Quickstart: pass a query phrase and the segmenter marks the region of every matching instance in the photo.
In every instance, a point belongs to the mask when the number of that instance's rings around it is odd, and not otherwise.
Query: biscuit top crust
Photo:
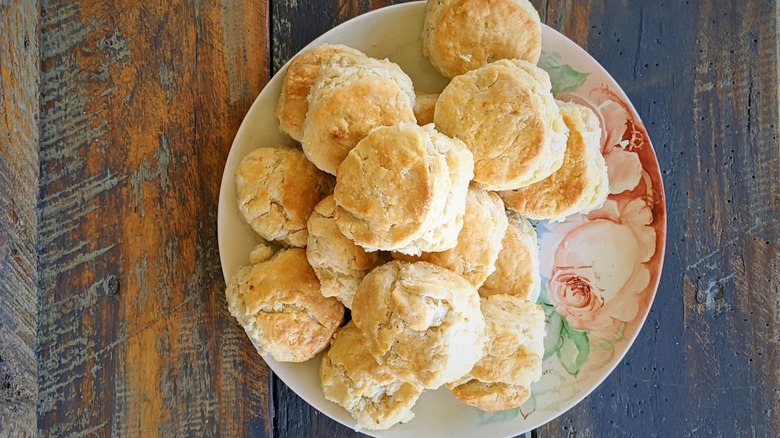
[[[423,53],[444,76],[452,78],[478,68],[499,59],[520,59],[536,64],[540,58],[542,45],[541,26],[539,15],[528,0],[428,0],[422,38]]]
[[[338,44],[332,45],[323,43],[323,45],[312,48],[298,55],[291,61],[283,78],[281,91],[274,114],[279,119],[281,131],[289,135],[295,140],[301,142],[303,135],[303,125],[308,109],[308,96],[321,65],[326,62],[335,54],[345,52],[364,56],[360,51],[344,45]]]
[[[320,284],[306,258],[305,250],[301,248],[291,248],[277,253],[269,259],[256,264],[240,268],[227,284],[226,295],[230,312],[237,319],[261,354],[270,354],[278,361],[299,362],[308,360],[327,346],[331,338],[343,321],[344,307],[334,298],[325,298],[320,292]]]
[[[320,171],[309,161],[299,149],[279,147],[261,147],[251,152],[243,158],[236,171],[236,184],[238,205],[244,219],[254,231],[267,240],[282,241],[292,246],[301,247],[306,245],[307,236],[306,223],[316,204],[331,192],[334,182],[332,177]]]
[[[414,108],[415,96],[411,80],[397,65],[387,60],[380,60],[348,53],[338,53],[320,68],[309,95],[309,108],[303,127],[302,147],[307,157],[321,170],[335,175],[339,165],[354,146],[378,126],[390,126],[402,122],[415,122]]]
[[[445,212],[453,184],[450,166],[469,168],[471,157],[464,145],[435,131],[432,126],[420,127],[412,123],[401,123],[394,126],[377,128],[351,151],[339,168],[334,195],[336,205],[335,218],[342,233],[368,250],[391,250],[403,247],[429,230],[438,218],[432,216]],[[465,190],[462,199],[465,206]]]
[[[392,261],[372,271],[361,284],[353,302],[353,320],[360,329],[367,347],[377,361],[402,380],[434,389],[447,382],[455,380],[466,374],[481,356],[484,339],[484,321],[479,305],[479,297],[475,289],[465,279],[445,269],[426,262],[413,262]]]
[[[440,132],[463,141],[474,155],[475,167],[474,181],[486,190],[504,190],[517,188],[534,182],[550,174],[557,161],[557,168],[561,164],[568,131],[561,117],[551,92],[551,84],[547,73],[533,65],[519,60],[500,60],[482,68],[454,78],[441,94],[436,104],[434,119],[437,128]]]
[[[590,109],[579,104],[559,101],[558,105],[564,121],[569,129],[569,135],[563,161],[561,167],[547,178],[523,188],[499,193],[509,208],[530,219],[561,221],[572,214],[589,211],[603,203],[606,197],[600,194],[607,189],[606,176],[606,169],[600,148],[601,128],[597,117]]]

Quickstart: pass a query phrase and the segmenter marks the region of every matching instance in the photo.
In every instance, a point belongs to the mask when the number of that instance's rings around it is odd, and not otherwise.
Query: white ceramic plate
[[[540,300],[548,319],[543,378],[532,387],[533,395],[521,408],[490,414],[460,403],[444,388],[424,393],[414,408],[415,420],[381,432],[363,431],[381,437],[423,436],[428,437],[508,437],[536,428],[566,411],[597,387],[616,366],[634,340],[650,308],[660,277],[665,242],[666,216],[664,195],[658,164],[645,129],[621,88],[591,56],[564,36],[545,26],[543,30],[543,54],[539,64],[549,72],[557,97],[589,105],[602,120],[602,148],[609,170],[611,195],[605,207],[584,217],[575,216],[560,224],[537,223],[544,288]],[[424,1],[384,8],[352,19],[317,38],[306,48],[324,43],[342,43],[356,48],[371,56],[395,61],[411,77],[418,91],[440,92],[447,83],[420,54],[419,41],[423,21]],[[274,111],[286,65],[269,81],[248,112],[234,140],[225,166],[219,199],[218,228],[220,257],[226,282],[237,269],[248,262],[248,255],[257,237],[242,220],[236,202],[234,174],[241,158],[260,145],[294,144],[290,138],[280,133]],[[265,357],[272,370],[296,393],[321,412],[353,429],[356,424],[346,411],[325,399],[319,386],[319,357],[302,364],[280,363]]]

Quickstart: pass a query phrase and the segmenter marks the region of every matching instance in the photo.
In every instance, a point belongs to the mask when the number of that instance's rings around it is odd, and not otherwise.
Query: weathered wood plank
[[[34,436],[36,431],[37,367],[35,354],[37,297],[36,281],[37,263],[35,244],[37,237],[37,216],[35,208],[37,196],[39,165],[38,142],[38,103],[40,63],[38,30],[39,22],[39,6],[37,1],[9,1],[0,3],[0,437],[21,437]]]
[[[778,13],[776,1],[666,2],[646,6],[614,0],[593,2],[584,18],[577,10],[577,2],[547,5],[547,21],[583,46],[622,84],[645,123],[655,147],[664,176],[669,217],[668,242],[664,272],[654,306],[634,346],[612,375],[590,396],[566,414],[537,431],[539,436],[663,436],[674,430],[674,436],[780,436],[780,371],[776,346],[780,337],[780,145],[778,141]],[[583,35],[572,21],[573,16],[590,26]]]
[[[39,254],[41,259],[39,336],[40,384],[38,423],[42,435],[264,436],[270,433],[268,371],[226,309],[216,238],[216,209],[222,169],[232,138],[247,109],[268,78],[268,7],[265,1],[240,2],[205,0],[200,2],[134,3],[87,0],[65,3],[45,0],[42,5],[41,185]]]

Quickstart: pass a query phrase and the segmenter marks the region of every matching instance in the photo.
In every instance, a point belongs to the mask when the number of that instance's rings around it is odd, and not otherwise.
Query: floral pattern
[[[556,98],[581,104],[591,108],[598,117],[602,127],[602,152],[608,167],[610,195],[603,207],[586,215],[575,215],[560,223],[539,222],[535,224],[539,237],[542,278],[545,285],[539,300],[547,316],[547,335],[545,339],[545,373],[541,381],[533,387],[533,395],[518,411],[526,419],[538,412],[561,412],[561,406],[572,403],[592,388],[594,379],[602,378],[625,352],[647,313],[657,284],[662,256],[655,248],[662,248],[665,237],[665,208],[657,164],[645,129],[626,100],[595,76],[561,63],[561,56],[555,52],[544,52],[538,64],[550,74]],[[500,415],[482,415],[496,421],[507,421],[517,415],[513,410]]]

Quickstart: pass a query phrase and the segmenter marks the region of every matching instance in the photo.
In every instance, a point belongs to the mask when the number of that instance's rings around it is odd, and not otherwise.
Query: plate
[[[520,409],[487,413],[460,403],[444,388],[423,393],[414,409],[416,419],[383,432],[363,431],[378,437],[424,436],[429,437],[506,437],[523,433],[554,419],[585,397],[609,375],[633,342],[648,313],[658,285],[665,246],[666,216],[664,193],[658,163],[646,131],[629,100],[611,76],[579,46],[545,25],[543,29],[543,53],[539,65],[549,72],[557,98],[587,105],[599,116],[602,126],[602,151],[608,165],[611,195],[603,208],[584,216],[573,216],[561,223],[535,222],[539,239],[543,290],[539,301],[546,313],[548,322],[545,340],[544,375],[532,388],[532,396]],[[440,92],[447,82],[421,55],[419,45],[425,2],[415,2],[384,8],[359,16],[325,33],[305,48],[325,43],[345,43],[371,56],[395,61],[412,79],[417,91]],[[242,157],[258,146],[294,143],[280,132],[273,113],[286,66],[271,79],[251,107],[239,129],[226,162],[219,199],[218,228],[220,258],[226,282],[239,267],[248,263],[248,255],[257,237],[242,220],[236,202],[234,173]],[[319,383],[319,357],[302,364],[282,363],[263,357],[273,371],[294,391],[315,408],[351,428],[356,424],[345,410],[324,398]]]

